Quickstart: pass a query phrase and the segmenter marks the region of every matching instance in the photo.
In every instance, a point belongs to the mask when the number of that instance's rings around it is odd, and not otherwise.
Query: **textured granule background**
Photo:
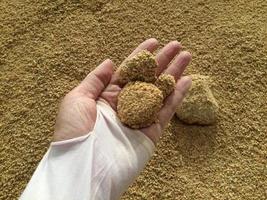
[[[267,0],[220,0],[191,0],[147,1],[127,0],[123,1],[49,0],[30,1],[26,0],[0,0],[0,141],[0,199],[16,199],[23,189],[46,150],[51,138],[58,103],[65,93],[77,84],[98,64],[106,58],[112,58],[117,65],[129,54],[134,47],[146,38],[155,37],[163,44],[171,40],[178,40],[193,53],[193,60],[187,73],[199,73],[213,77],[213,91],[221,108],[218,125],[209,127],[189,126],[181,124],[175,117],[171,122],[152,160],[145,170],[124,196],[123,199],[177,199],[181,200],[202,199],[243,199],[263,200],[267,198],[267,112],[266,100],[267,86],[267,22]]]

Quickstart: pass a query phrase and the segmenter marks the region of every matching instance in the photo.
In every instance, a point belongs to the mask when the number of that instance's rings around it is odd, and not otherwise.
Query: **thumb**
[[[159,113],[159,122],[162,128],[164,128],[168,123],[173,116],[176,110],[177,106],[179,106],[182,102],[187,92],[191,86],[191,79],[189,76],[185,76],[178,80],[176,87],[174,91],[171,95],[167,97],[162,108]]]
[[[93,99],[97,99],[98,97],[106,87],[109,83],[111,79],[113,72],[113,66],[114,66],[113,62],[109,59],[108,59],[103,62],[100,65],[87,75],[87,77],[78,85],[77,90],[87,95],[91,98]]]

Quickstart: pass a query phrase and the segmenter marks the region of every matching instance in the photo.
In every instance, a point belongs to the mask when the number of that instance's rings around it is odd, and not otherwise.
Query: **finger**
[[[150,126],[145,128],[143,128],[141,130],[147,137],[151,139],[154,144],[156,145],[160,138],[162,134],[162,128],[159,123],[155,123]]]
[[[102,93],[101,95],[101,99],[102,98],[109,103],[109,104],[113,109],[114,110],[116,111],[117,110],[117,106],[118,96],[121,90],[121,88],[117,85],[115,85],[109,84]]]
[[[173,116],[175,112],[177,107],[182,103],[182,101],[190,87],[192,82],[190,77],[189,76],[185,76],[180,79],[179,79],[175,89],[173,93],[165,100],[164,105],[160,111],[159,114],[159,122],[162,128],[164,128],[168,123]]]
[[[87,76],[80,84],[76,89],[83,93],[90,96],[90,98],[97,99],[98,97],[105,88],[109,83],[112,77],[113,71],[113,67],[114,65],[112,61],[108,59],[102,63],[95,69],[90,73]]]
[[[158,41],[154,38],[149,38],[151,39],[148,39],[143,42],[124,60],[127,60],[133,57],[137,54],[143,50],[147,50],[151,52],[151,53],[155,50],[156,50],[159,45]]]
[[[178,80],[181,76],[186,67],[190,62],[192,57],[190,53],[186,51],[182,51],[174,60],[170,65],[165,71],[165,73],[169,74],[173,76],[174,76],[175,80]]]
[[[176,55],[181,49],[182,48],[181,44],[177,41],[172,41],[163,47],[156,56],[156,60],[159,66],[156,72],[156,74],[157,76],[163,72],[167,67],[168,65]]]

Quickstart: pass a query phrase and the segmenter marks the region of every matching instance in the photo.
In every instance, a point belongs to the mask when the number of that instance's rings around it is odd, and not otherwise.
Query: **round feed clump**
[[[209,77],[196,74],[197,75],[192,75],[192,85],[181,106],[176,110],[176,114],[179,119],[184,122],[190,124],[208,125],[213,124],[216,122],[216,117],[218,110],[218,105],[208,85],[208,78]]]
[[[157,67],[157,63],[155,59],[153,54],[146,50],[142,51],[132,58],[123,63],[118,69],[117,72],[119,72],[119,81],[121,84],[125,84],[132,81],[138,81],[149,82],[154,83],[156,80],[156,76],[155,72]]]
[[[126,85],[122,90],[118,98],[118,103],[117,108],[118,116],[121,122],[130,127],[136,129],[146,127],[152,124],[157,121],[157,116],[159,111],[162,106],[163,98],[162,92],[154,85],[150,83],[140,82],[131,82]]]
[[[175,86],[175,80],[173,76],[171,75],[165,74],[161,74],[155,83],[156,86],[162,91],[163,95],[164,99],[165,98],[170,95],[173,90],[174,90]]]

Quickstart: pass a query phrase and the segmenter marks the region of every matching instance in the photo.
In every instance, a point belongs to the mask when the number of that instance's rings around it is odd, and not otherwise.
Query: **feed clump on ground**
[[[189,124],[210,125],[215,123],[216,121],[216,117],[218,110],[218,104],[212,93],[212,92],[209,87],[209,78],[210,77],[197,74],[193,74],[195,75],[192,75],[192,85],[182,104],[177,108],[176,113],[177,117],[182,121]]]

